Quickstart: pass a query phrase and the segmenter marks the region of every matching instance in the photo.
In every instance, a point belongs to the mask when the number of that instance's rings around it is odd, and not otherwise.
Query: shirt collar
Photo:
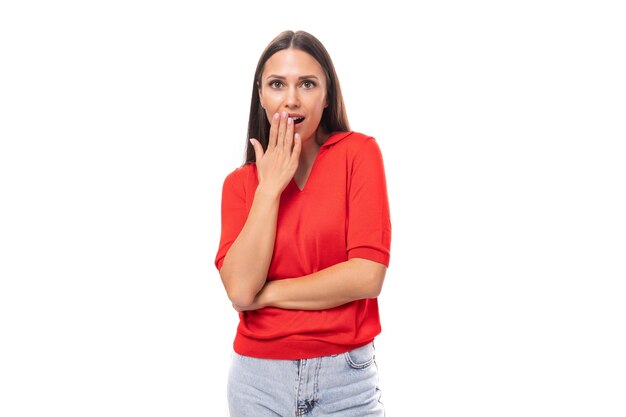
[[[328,147],[340,141],[351,134],[352,134],[351,130],[350,132],[333,132],[328,138],[321,146],[320,148]]]

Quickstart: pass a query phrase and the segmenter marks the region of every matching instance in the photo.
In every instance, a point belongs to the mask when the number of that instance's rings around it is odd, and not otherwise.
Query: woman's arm
[[[287,118],[287,113],[283,113],[280,117],[277,113],[272,119],[268,144],[265,152],[258,141],[253,140],[259,181],[248,217],[241,231],[227,252],[220,273],[223,284],[232,303],[244,307],[250,305],[254,300],[256,295],[265,284],[274,248],[280,196],[297,169],[301,146],[299,135],[294,135],[293,121]]]
[[[255,296],[265,283],[272,255],[275,240],[277,219],[280,195],[276,196],[265,192],[262,188],[257,187],[252,205],[245,224],[240,233],[226,254],[220,273],[221,278],[229,298],[235,304],[245,306],[253,302]]]
[[[349,260],[302,277],[267,282],[250,305],[246,306],[233,305],[238,311],[253,310],[269,306],[287,309],[318,310],[332,308],[359,299],[377,297],[380,293],[388,264],[391,235],[391,227],[384,169],[382,155],[378,146],[373,138],[369,138],[365,143],[359,142],[358,150],[353,159],[351,185],[349,191],[349,216],[350,220],[347,235],[347,249]]]
[[[265,307],[276,307],[285,309],[316,310],[329,309],[356,300],[366,298],[375,298],[380,294],[387,267],[380,263],[361,258],[353,258],[311,274],[297,278],[268,281],[250,305],[244,307],[233,302],[233,306],[237,311],[254,310]]]

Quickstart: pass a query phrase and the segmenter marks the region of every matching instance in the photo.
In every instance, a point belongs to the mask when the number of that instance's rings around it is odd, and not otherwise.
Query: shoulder
[[[368,135],[358,132],[353,132],[341,142],[344,142],[346,159],[353,173],[364,173],[369,176],[374,172],[384,171],[384,165],[382,152],[376,140],[373,136]]]
[[[364,147],[374,147],[379,148],[376,139],[372,136],[359,132],[352,131],[346,138],[346,143],[349,147],[353,148],[360,149]]]
[[[360,150],[364,147],[378,147],[375,138],[360,132],[352,131],[348,132],[341,132],[333,134],[326,143],[321,146],[328,147],[333,147],[339,149],[350,151]]]
[[[375,142],[375,138],[369,135],[359,132],[353,131],[345,138],[349,141],[355,143],[363,143],[368,142],[374,140]]]
[[[224,186],[237,187],[244,187],[249,182],[251,178],[256,178],[256,165],[253,161],[252,163],[248,163],[236,168],[227,175],[224,180]]]
[[[337,146],[343,148],[347,154],[353,158],[359,158],[368,155],[380,155],[381,151],[376,139],[372,136],[359,132],[351,131],[341,141],[337,143]]]
[[[252,163],[247,163],[243,165],[236,168],[227,175],[225,179],[236,180],[240,180],[246,178],[253,173],[256,173],[256,165],[253,161]]]

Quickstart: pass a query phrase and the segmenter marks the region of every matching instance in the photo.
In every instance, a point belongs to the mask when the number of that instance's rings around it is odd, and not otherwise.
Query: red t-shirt
[[[303,277],[352,258],[368,259],[388,266],[390,255],[391,227],[383,159],[378,145],[374,138],[355,132],[333,133],[319,150],[304,188],[300,191],[293,178],[280,197],[275,245],[267,280]],[[342,353],[371,342],[381,331],[377,298],[356,300],[327,310],[293,310],[270,307],[241,313],[233,348],[240,355],[272,359],[302,359]],[[215,264],[220,271],[226,253],[242,229],[251,207],[258,182],[256,165],[252,163],[236,169],[226,177],[223,187],[222,202],[222,231]]]

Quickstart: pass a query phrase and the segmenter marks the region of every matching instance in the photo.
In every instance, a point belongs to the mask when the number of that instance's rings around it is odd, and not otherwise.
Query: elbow
[[[363,298],[377,298],[381,293],[387,269],[386,265],[374,261],[358,259],[359,265],[363,268],[362,272],[366,279],[367,284],[362,287],[363,291]]]
[[[366,298],[377,298],[381,294],[384,280],[385,272],[381,273],[374,274],[370,279],[370,284],[368,287],[368,293]]]
[[[226,287],[227,296],[232,303],[240,307],[246,308],[253,304],[256,297],[256,294],[249,290],[242,288],[232,288]]]
[[[256,297],[256,293],[251,290],[240,285],[234,285],[234,280],[229,279],[227,274],[225,274],[220,270],[220,275],[225,289],[228,297],[231,302],[236,305],[244,308],[248,307],[253,304]]]
[[[237,306],[245,309],[249,307],[253,304],[255,298],[249,296],[245,294],[240,295],[238,294],[234,294],[228,293],[229,301],[230,299],[231,303]]]

